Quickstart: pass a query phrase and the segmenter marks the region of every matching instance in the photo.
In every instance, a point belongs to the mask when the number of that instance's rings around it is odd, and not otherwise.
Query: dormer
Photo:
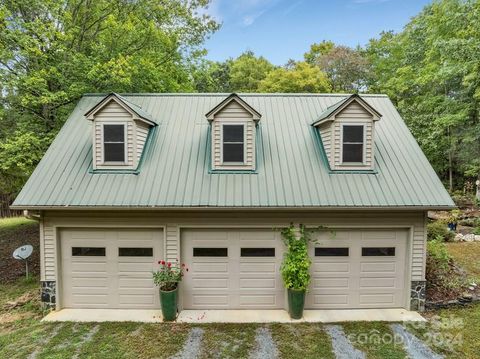
[[[157,124],[152,117],[139,106],[129,101],[123,97],[115,93],[111,93],[86,113],[85,117],[93,123],[93,128],[92,132],[93,140],[93,147],[92,151],[93,155],[92,166],[94,171],[101,170],[106,170],[110,171],[121,170],[134,171],[138,169],[148,139],[151,134],[152,130]]]
[[[206,116],[211,126],[211,167],[213,172],[218,171],[255,171],[256,167],[255,148],[257,126],[261,116],[258,112],[236,94],[231,94],[206,114]]]
[[[330,170],[335,171],[374,171],[374,151],[375,123],[381,118],[381,114],[365,101],[361,96],[354,94],[328,107],[312,125],[317,129],[329,164]]]

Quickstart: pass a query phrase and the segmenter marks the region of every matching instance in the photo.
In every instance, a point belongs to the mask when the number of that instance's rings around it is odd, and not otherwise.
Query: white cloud
[[[242,21],[243,25],[245,26],[249,26],[251,25],[266,12],[263,10],[256,13],[250,14],[243,16]]]

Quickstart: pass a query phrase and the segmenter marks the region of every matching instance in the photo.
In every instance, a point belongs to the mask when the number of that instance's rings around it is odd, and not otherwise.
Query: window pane
[[[105,247],[72,247],[72,256],[105,256]]]
[[[362,250],[362,256],[395,256],[395,247],[363,247]]]
[[[224,143],[223,148],[223,162],[244,162],[244,145],[242,144],[230,144]]]
[[[343,144],[343,154],[342,158],[343,162],[363,162],[363,144]]]
[[[119,248],[119,256],[127,256],[146,257],[153,257],[153,248]]]
[[[124,144],[122,143],[105,143],[104,146],[104,161],[107,162],[124,162],[125,158],[125,151]]]
[[[104,142],[124,142],[124,125],[104,125]]]
[[[242,142],[243,144],[244,138],[244,126],[242,125],[223,125],[223,141],[226,142]]]
[[[349,248],[347,247],[333,247],[329,248],[325,247],[318,247],[316,248],[315,249],[315,256],[349,256]]]
[[[363,143],[364,140],[363,133],[364,126],[354,126],[346,125],[344,126],[343,127],[343,142],[350,142]]]
[[[241,248],[241,256],[244,257],[275,257],[275,248]]]
[[[228,253],[228,249],[226,248],[193,248],[193,256],[196,257],[227,257]]]

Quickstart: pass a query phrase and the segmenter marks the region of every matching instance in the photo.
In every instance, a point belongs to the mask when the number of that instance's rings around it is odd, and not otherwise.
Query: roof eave
[[[378,210],[407,211],[451,210],[458,207],[455,205],[448,205],[427,205],[383,206],[249,206],[204,206],[200,205],[196,206],[94,206],[73,206],[65,205],[49,206],[41,205],[37,206],[21,205],[11,205],[10,208],[14,210],[101,210],[99,211],[108,210],[179,210],[319,210],[336,210],[340,211],[349,210]]]

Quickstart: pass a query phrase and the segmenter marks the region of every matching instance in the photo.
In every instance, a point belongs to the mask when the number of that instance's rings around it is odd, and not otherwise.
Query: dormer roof
[[[317,126],[325,122],[334,120],[335,115],[339,113],[352,102],[355,101],[373,116],[373,121],[378,121],[382,116],[379,112],[365,101],[359,94],[353,94],[326,108],[320,115],[312,124],[312,126]]]
[[[260,120],[261,114],[257,111],[245,101],[241,97],[235,93],[232,93],[212,109],[205,115],[209,121],[213,120],[215,115],[218,113],[230,103],[234,100],[248,112],[252,115],[254,121]]]
[[[152,115],[143,110],[142,107],[135,104],[129,101],[125,98],[113,92],[106,96],[98,103],[88,111],[85,113],[85,117],[89,120],[93,120],[96,114],[105,106],[112,101],[116,102],[132,115],[134,120],[139,120],[147,123],[152,126],[157,126],[158,124],[154,119]]]

